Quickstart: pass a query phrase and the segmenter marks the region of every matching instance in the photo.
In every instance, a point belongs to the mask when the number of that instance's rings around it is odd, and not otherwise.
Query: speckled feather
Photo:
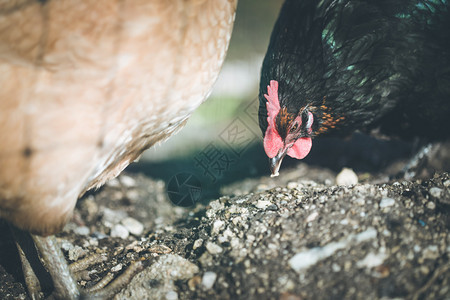
[[[130,163],[139,157],[144,150],[165,139],[180,129],[194,110],[204,101],[216,79],[225,56],[233,24],[236,0],[209,1],[205,0],[177,1],[158,0],[142,1],[55,0],[42,2],[43,1],[0,1],[0,116],[0,216],[27,230],[45,235],[57,232],[70,217],[77,199],[86,190],[100,186],[109,179],[116,176]]]
[[[312,1],[286,0],[273,31],[262,69],[259,96],[260,103],[259,124],[264,135],[267,127],[267,115],[264,94],[271,79],[279,82],[280,107],[286,106],[289,112],[296,115],[306,105],[314,115],[313,135],[333,133],[347,134],[355,130],[368,130],[378,129],[383,133],[407,138],[418,136],[433,139],[449,136],[448,117],[450,110],[450,27],[450,15],[447,1],[371,1],[367,0],[355,1]]]

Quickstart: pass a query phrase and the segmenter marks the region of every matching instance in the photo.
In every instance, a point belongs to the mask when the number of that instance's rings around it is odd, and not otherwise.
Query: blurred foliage
[[[283,0],[240,0],[238,5],[234,27],[227,56],[221,73],[210,97],[193,113],[186,126],[179,133],[160,145],[152,148],[143,155],[143,161],[159,161],[177,157],[186,157],[187,159],[205,147],[208,143],[217,142],[222,131],[237,117],[243,118],[245,124],[260,136],[256,115],[251,120],[244,110],[247,106],[253,104],[257,108],[257,99],[260,64],[267,48],[271,32]]]
[[[267,49],[271,31],[275,22],[282,4],[285,1],[279,0],[264,0],[260,1],[256,0],[240,0],[238,5],[232,38],[231,39],[229,50],[227,55],[227,59],[232,60],[236,59],[243,60],[248,59],[257,53],[264,55]]]

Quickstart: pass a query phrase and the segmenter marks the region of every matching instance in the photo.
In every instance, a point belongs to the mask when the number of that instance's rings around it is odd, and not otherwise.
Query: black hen
[[[368,131],[375,130],[383,134],[407,138],[418,136],[431,140],[449,136],[448,124],[450,109],[450,16],[448,1],[376,1],[286,0],[274,28],[262,68],[259,97],[259,124],[264,136],[264,148],[271,161],[272,175],[277,175],[280,164],[285,155],[301,159],[309,153],[312,144],[311,138],[320,134],[348,134],[356,130]]]

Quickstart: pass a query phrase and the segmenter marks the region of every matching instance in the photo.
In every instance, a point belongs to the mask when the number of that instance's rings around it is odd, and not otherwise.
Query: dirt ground
[[[73,262],[94,254],[103,254],[108,259],[89,268],[79,282],[82,287],[89,287],[110,272],[119,275],[134,261],[143,260],[145,267],[114,299],[272,299],[289,300],[312,299],[450,299],[450,239],[449,235],[450,177],[448,173],[429,168],[413,179],[392,179],[387,171],[375,173],[365,172],[348,172],[340,177],[330,168],[302,163],[282,169],[280,177],[256,176],[222,186],[220,192],[222,196],[204,204],[199,201],[196,181],[178,182],[178,196],[188,195],[182,204],[186,205],[188,200],[196,204],[189,207],[173,206],[174,196],[168,197],[174,190],[163,180],[150,178],[135,169],[120,176],[96,192],[84,196],[78,203],[73,219],[58,237],[67,260]],[[1,228],[0,267],[0,299],[28,299],[13,242],[5,225]]]

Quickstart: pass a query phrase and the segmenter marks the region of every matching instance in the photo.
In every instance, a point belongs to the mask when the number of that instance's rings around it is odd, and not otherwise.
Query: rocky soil
[[[139,174],[127,173],[112,181],[99,191],[85,196],[79,203],[73,219],[58,237],[63,251],[70,263],[99,253],[106,258],[83,273],[80,279],[81,286],[90,287],[108,273],[116,275],[123,273],[133,262],[143,261],[145,267],[114,299],[277,299],[286,300],[315,299],[450,299],[449,225],[450,195],[450,175],[444,172],[435,173],[430,179],[390,180],[383,182],[379,178],[358,173],[359,183],[351,170],[340,177],[328,169],[299,164],[296,168],[282,171],[279,178],[264,177],[245,180],[222,188],[223,197],[212,201],[206,206],[200,204],[186,208],[174,206],[168,198],[165,183]],[[3,227],[1,239],[0,299],[28,299],[20,273],[20,266],[14,253],[14,245]]]

